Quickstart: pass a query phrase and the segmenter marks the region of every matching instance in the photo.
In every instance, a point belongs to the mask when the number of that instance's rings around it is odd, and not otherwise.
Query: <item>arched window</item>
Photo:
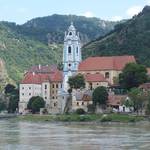
[[[69,46],[68,49],[68,53],[71,54],[71,46]]]
[[[72,32],[70,32],[69,34],[71,37],[72,33]]]
[[[106,72],[105,74],[105,78],[107,78],[108,79],[110,75],[109,72]]]

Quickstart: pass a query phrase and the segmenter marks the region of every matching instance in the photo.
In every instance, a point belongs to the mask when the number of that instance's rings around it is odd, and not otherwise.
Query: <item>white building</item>
[[[31,68],[28,72],[25,73],[24,78],[21,83],[20,86],[20,95],[19,108],[19,112],[22,113],[27,109],[27,105],[31,97],[38,96],[42,97],[44,100],[46,104],[46,108],[48,109],[49,113],[59,113],[61,105],[58,100],[58,90],[62,89],[62,80],[63,80],[62,76],[62,72],[59,71],[56,67],[50,66],[42,66],[38,65],[40,66],[35,66]]]

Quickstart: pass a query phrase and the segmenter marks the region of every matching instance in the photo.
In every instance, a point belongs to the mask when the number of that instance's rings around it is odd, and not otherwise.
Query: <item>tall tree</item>
[[[40,110],[40,108],[44,108],[45,106],[45,102],[43,98],[38,96],[34,96],[36,97],[32,97],[29,101],[27,107],[28,109],[32,110],[33,113],[38,113]]]
[[[134,111],[138,113],[136,114],[138,114],[140,110],[142,112],[145,107],[148,100],[148,96],[147,92],[144,91],[138,88],[133,88],[133,90],[132,88],[128,94],[130,98],[133,103]]]
[[[95,106],[98,105],[105,105],[108,99],[108,93],[106,87],[101,86],[99,87],[98,87],[94,90],[92,98],[93,98],[93,102]]]
[[[85,80],[83,75],[79,74],[78,75],[70,77],[68,81],[70,88],[79,89],[80,88],[84,88],[85,86]]]
[[[137,87],[141,84],[146,82],[148,79],[146,67],[142,65],[134,63],[130,63],[126,65],[119,77],[119,82],[121,85],[122,86],[127,89],[128,89],[128,90],[132,88]]]

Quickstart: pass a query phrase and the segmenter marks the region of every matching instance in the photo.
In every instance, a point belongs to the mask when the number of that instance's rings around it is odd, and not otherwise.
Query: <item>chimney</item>
[[[41,70],[41,64],[39,64],[39,70]]]

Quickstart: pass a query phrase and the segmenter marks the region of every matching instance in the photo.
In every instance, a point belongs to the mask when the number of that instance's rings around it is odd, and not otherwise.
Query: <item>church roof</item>
[[[44,82],[59,82],[63,81],[63,75],[61,71],[60,71],[56,68],[50,68],[50,66],[43,66],[39,69],[38,70],[38,66],[33,66],[35,67],[31,67],[31,69],[25,74],[24,78],[21,83],[22,84],[42,84]]]
[[[99,73],[97,74],[86,74],[85,76],[85,80],[88,82],[109,82],[107,81],[106,81],[105,77],[103,77],[105,76]]]
[[[119,71],[123,70],[123,69],[127,63],[136,62],[135,58],[133,57],[135,56],[110,56],[106,57],[90,57],[86,59],[80,63],[78,68],[80,72],[81,71],[89,71],[104,70],[115,70]]]
[[[33,73],[31,72],[40,73],[51,73],[55,71],[56,69],[57,71],[57,66],[55,65],[50,65],[52,66],[47,65],[45,66],[40,65],[36,66],[32,66],[27,72]]]

